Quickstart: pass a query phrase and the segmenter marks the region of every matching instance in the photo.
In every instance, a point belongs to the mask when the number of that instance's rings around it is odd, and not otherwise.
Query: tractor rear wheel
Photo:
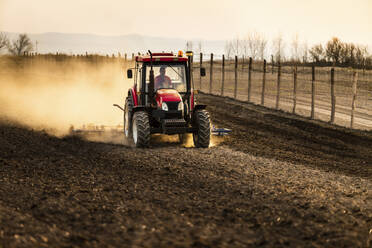
[[[149,118],[147,113],[143,111],[139,111],[135,113],[134,113],[132,125],[132,135],[134,143],[136,147],[147,147],[149,143],[150,139],[150,127]]]
[[[193,134],[193,139],[195,147],[200,147],[205,148],[209,147],[210,139],[210,118],[209,113],[205,110],[198,110],[194,115],[195,119],[194,124],[197,128],[197,129]]]

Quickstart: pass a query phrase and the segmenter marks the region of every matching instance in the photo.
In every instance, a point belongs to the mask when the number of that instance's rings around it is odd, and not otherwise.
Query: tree
[[[192,51],[193,49],[193,42],[191,41],[187,41],[186,44],[185,50],[188,51]]]
[[[240,39],[238,38],[240,37],[236,37],[235,39],[231,41],[231,45],[234,53],[238,56],[241,55],[242,50],[241,48],[242,44],[241,46],[242,43]]]
[[[31,40],[28,36],[27,34],[19,34],[18,39],[14,40],[10,43],[8,45],[8,51],[12,54],[18,56],[20,56],[24,54],[24,52],[28,52],[32,51],[33,47]]]
[[[325,50],[326,56],[328,59],[336,64],[339,64],[340,60],[342,55],[343,45],[340,39],[336,37],[334,37],[329,41],[327,42]]]
[[[267,40],[262,34],[261,37],[259,45],[259,55],[261,60],[264,60],[265,59],[267,44],[268,41]]]
[[[202,53],[203,51],[202,41],[198,41],[198,44],[196,52],[198,54]]]
[[[279,62],[285,57],[284,52],[284,50],[285,44],[281,33],[279,33],[277,37],[273,40],[273,49],[275,58],[277,62]]]
[[[301,62],[305,63],[307,62],[309,55],[309,51],[307,41],[305,41],[301,44],[300,49],[300,55],[303,61]]]
[[[314,45],[309,51],[310,55],[313,60],[314,61],[318,63],[322,60],[324,59],[325,53],[325,52],[322,45],[320,44],[316,44],[318,45]]]
[[[0,33],[0,50],[3,48],[8,46],[9,41],[7,37],[4,33]]]
[[[300,50],[300,46],[299,35],[300,34],[296,33],[293,38],[292,41],[291,46],[292,44],[291,53],[292,59],[294,62],[298,62],[300,60],[300,56],[299,54]]]
[[[252,57],[254,60],[259,58],[263,60],[264,59],[266,50],[267,42],[266,38],[260,33],[256,31],[255,31],[248,33],[245,38],[240,41],[240,45],[242,53],[247,57]]]
[[[233,46],[231,41],[227,41],[225,44],[224,51],[225,49],[226,58],[229,59],[230,59],[233,53]]]
[[[368,55],[367,47],[366,46],[358,45],[357,44],[355,55],[355,60],[356,64],[360,65],[360,66],[364,65],[366,59]]]
[[[259,55],[260,50],[261,38],[261,34],[257,33],[259,32],[254,31],[247,35],[247,46],[249,53],[250,57],[255,60]]]

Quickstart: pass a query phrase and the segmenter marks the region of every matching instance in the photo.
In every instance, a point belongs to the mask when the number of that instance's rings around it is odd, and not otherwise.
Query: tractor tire
[[[124,110],[124,117],[123,115],[124,121],[124,134],[127,139],[132,138],[132,112],[131,114],[132,106],[131,99],[127,98],[125,103]]]
[[[195,147],[198,147],[205,148],[209,147],[210,141],[210,133],[211,135],[210,128],[210,118],[209,113],[205,110],[199,110],[194,113],[194,125],[196,126],[197,130],[197,131],[193,133],[193,139]]]
[[[148,147],[150,139],[150,127],[149,118],[147,113],[143,111],[139,111],[135,113],[134,113],[132,125],[132,133],[133,141],[136,147],[140,148],[141,147]]]

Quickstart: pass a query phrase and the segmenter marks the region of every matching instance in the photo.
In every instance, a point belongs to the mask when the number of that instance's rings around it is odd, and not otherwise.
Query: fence
[[[275,109],[297,114],[343,126],[359,129],[372,130],[372,70],[359,70],[347,68],[319,67],[299,65],[275,64],[264,61],[255,61],[250,58],[240,58],[236,57],[228,59],[224,56],[200,54],[194,60],[194,76],[193,81],[196,89],[214,95],[225,96]],[[206,68],[207,75],[201,78],[198,72],[200,67]]]

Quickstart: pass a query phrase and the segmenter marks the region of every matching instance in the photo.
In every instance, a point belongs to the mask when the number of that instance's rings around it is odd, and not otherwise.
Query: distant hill
[[[36,50],[36,40],[37,42],[37,52],[42,53],[55,53],[57,52],[71,54],[85,54],[86,52],[90,53],[107,54],[128,53],[144,52],[148,50],[157,51],[173,51],[184,50],[186,46],[186,39],[174,38],[154,37],[135,34],[116,36],[109,36],[90,34],[57,33],[49,32],[51,33],[29,34],[29,35],[33,42]],[[222,54],[224,49],[225,41],[219,40],[211,41],[202,41],[202,51],[208,53],[213,52],[218,54]],[[11,40],[12,39],[16,38],[18,34],[14,33],[5,32]],[[199,40],[193,40],[194,51],[197,51]]]

